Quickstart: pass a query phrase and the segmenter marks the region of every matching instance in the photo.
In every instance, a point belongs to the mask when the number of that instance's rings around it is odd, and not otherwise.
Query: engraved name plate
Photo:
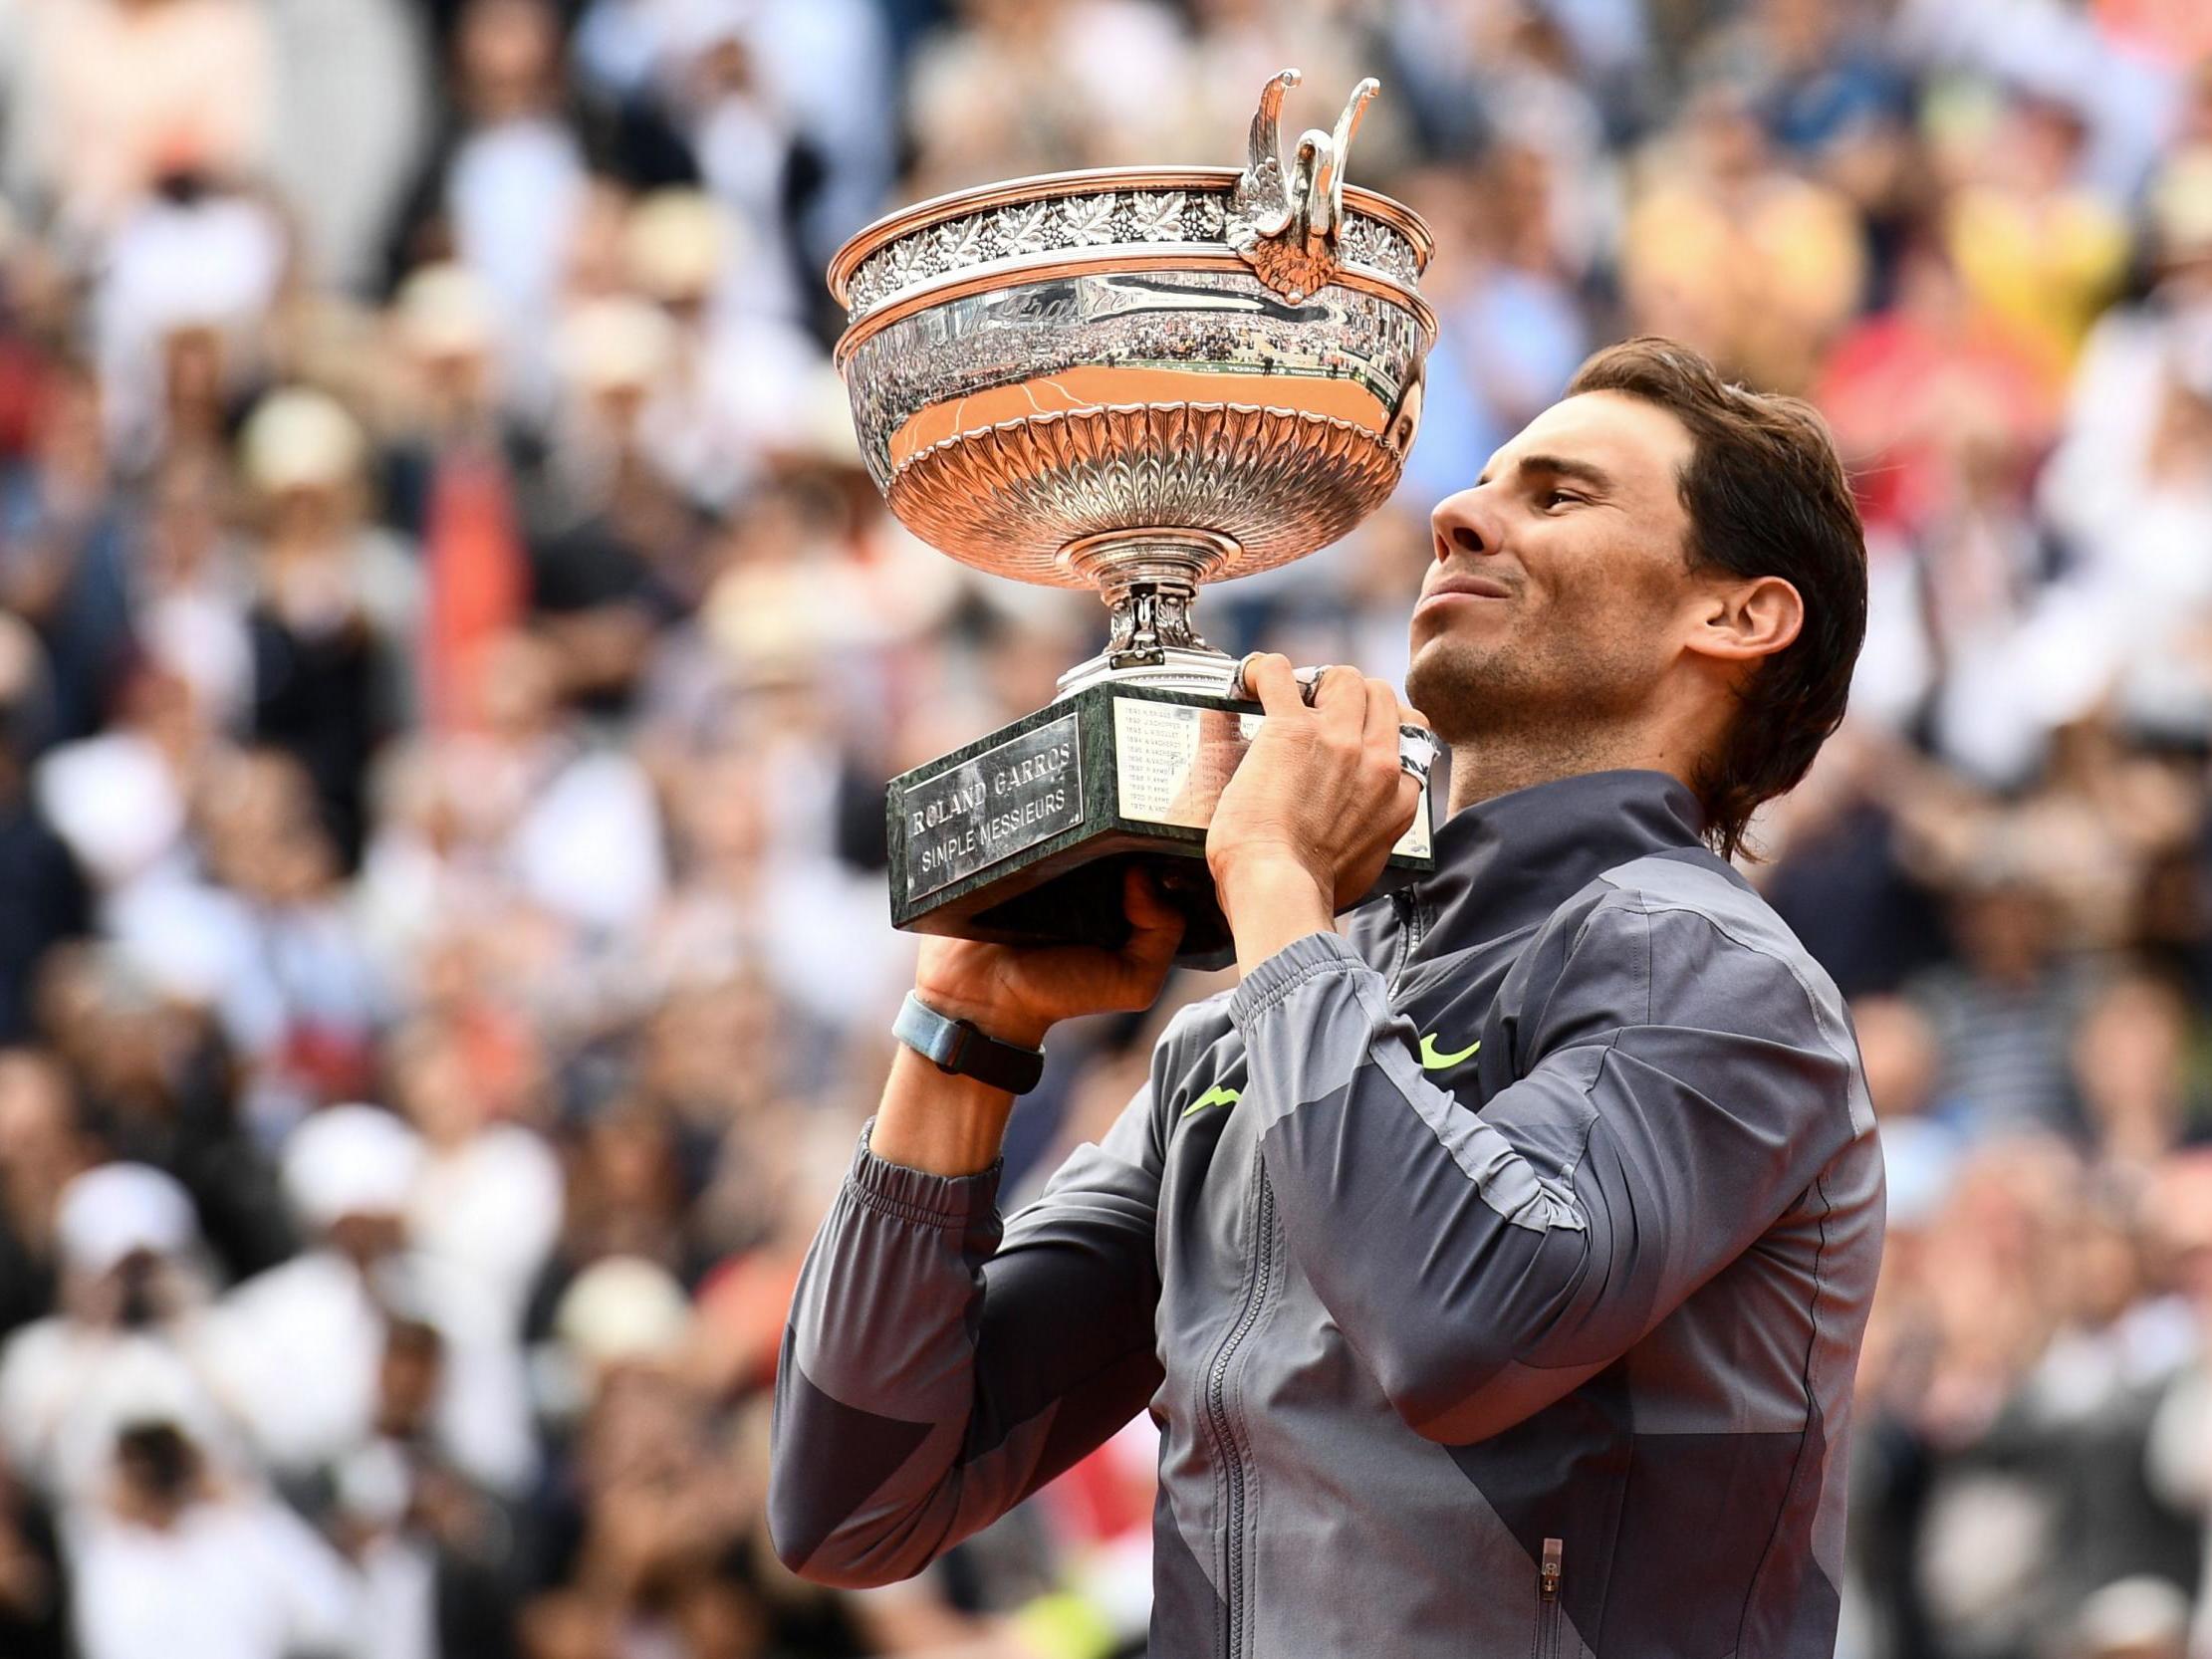
[[[899,805],[907,830],[907,899],[912,902],[1084,822],[1077,716],[1071,713],[989,749],[922,782],[901,787]]]

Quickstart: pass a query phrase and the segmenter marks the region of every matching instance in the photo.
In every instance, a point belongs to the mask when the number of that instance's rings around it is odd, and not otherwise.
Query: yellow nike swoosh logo
[[[1448,1055],[1439,1053],[1436,1048],[1436,1039],[1434,1033],[1422,1036],[1419,1048],[1419,1058],[1423,1069],[1433,1071],[1447,1069],[1462,1063],[1477,1054],[1481,1046],[1480,1040],[1464,1049]]]
[[[1241,1091],[1216,1084],[1189,1104],[1180,1116],[1187,1117],[1204,1108],[1216,1105],[1234,1105],[1241,1096]]]

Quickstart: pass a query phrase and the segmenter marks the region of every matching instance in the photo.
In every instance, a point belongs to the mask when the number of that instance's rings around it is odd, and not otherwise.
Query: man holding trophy
[[[1162,1429],[1152,1655],[1828,1655],[1836,1641],[1851,1382],[1881,1244],[1882,1168],[1854,1043],[1836,988],[1728,861],[1757,806],[1795,785],[1841,716],[1865,617],[1862,533],[1826,430],[1803,405],[1726,386],[1694,352],[1653,340],[1613,347],[1432,516],[1434,557],[1411,614],[1410,701],[1343,666],[1301,676],[1279,656],[1216,664],[1187,621],[1197,582],[1307,552],[1386,495],[1417,411],[1425,233],[1396,203],[1344,189],[1341,169],[1366,84],[1333,134],[1308,133],[1285,166],[1273,141],[1286,77],[1270,85],[1241,174],[1063,175],[925,206],[862,235],[845,273],[890,257],[856,313],[895,314],[845,358],[865,443],[895,510],[960,558],[1106,592],[1115,635],[1052,707],[892,786],[894,916],[926,939],[889,1084],[800,1282],[779,1377],[771,1530],[794,1569],[832,1583],[909,1576],[1148,1409]],[[1235,960],[1238,988],[1180,1013],[1113,1130],[1070,1158],[1039,1202],[1002,1223],[995,1196],[1001,1132],[1058,1020],[1149,1006],[1177,956]],[[867,346],[920,318],[965,413],[899,382]],[[1429,732],[1450,751],[1448,812],[1430,832]],[[1061,236],[1021,242],[1030,200],[1049,205]]]

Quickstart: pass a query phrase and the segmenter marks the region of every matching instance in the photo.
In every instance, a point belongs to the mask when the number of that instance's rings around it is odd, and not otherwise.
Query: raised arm
[[[1079,1148],[1039,1201],[1002,1229],[997,1204],[999,1148],[1013,1096],[955,1075],[901,1047],[876,1115],[802,1271],[778,1377],[768,1519],[778,1553],[795,1571],[821,1582],[866,1586],[908,1577],[1097,1446],[1144,1405],[1158,1381],[1152,1322],[1158,1292],[1152,1232],[1161,1167],[1147,1088],[1134,1098],[1101,1145]],[[1057,1019],[1152,1002],[1179,938],[1180,922],[1150,890],[1132,881],[1127,901],[1134,932],[1124,951],[1022,951],[936,940],[924,951],[917,991],[932,1007],[1004,1041],[1034,1047]]]
[[[1152,1325],[1158,1292],[1152,1236],[1159,1175],[1147,1087],[1133,1099],[1103,1144],[1079,1148],[1042,1198],[1002,1229],[996,1205],[998,1171],[944,1178],[886,1162],[862,1147],[802,1271],[778,1374],[769,1517],[778,1554],[798,1573],[821,1582],[863,1586],[907,1578],[1102,1443],[1146,1404],[1159,1379]]]

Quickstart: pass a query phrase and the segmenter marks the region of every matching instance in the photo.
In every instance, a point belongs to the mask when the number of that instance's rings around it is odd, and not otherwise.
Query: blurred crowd
[[[885,925],[883,779],[1041,704],[1102,631],[1095,602],[969,575],[891,523],[858,462],[819,272],[874,213],[941,189],[1069,166],[1235,161],[1261,81],[1296,63],[1321,120],[1361,73],[1384,80],[1352,171],[1423,211],[1439,242],[1426,289],[1442,318],[1421,433],[1396,500],[1336,549],[1205,596],[1213,639],[1398,674],[1427,514],[1607,339],[1650,330],[1689,339],[1749,382],[1813,396],[1848,454],[1870,535],[1872,619],[1849,726],[1760,832],[1759,881],[1851,996],[1890,1165],[1889,1255],[1862,1366],[1843,1652],[1850,1659],[2206,1659],[2212,1648],[2212,6],[2176,0],[12,0],[0,13],[0,1654],[98,1659],[725,1659],[885,1654],[1072,1659],[1142,1653],[1152,1451],[1143,1422],[911,1586],[848,1595],[795,1582],[762,1534],[766,1402],[795,1269],[880,1080],[912,947]],[[1157,1016],[1064,1031],[1008,1145],[1017,1192],[1111,1117],[1138,1080]]]

